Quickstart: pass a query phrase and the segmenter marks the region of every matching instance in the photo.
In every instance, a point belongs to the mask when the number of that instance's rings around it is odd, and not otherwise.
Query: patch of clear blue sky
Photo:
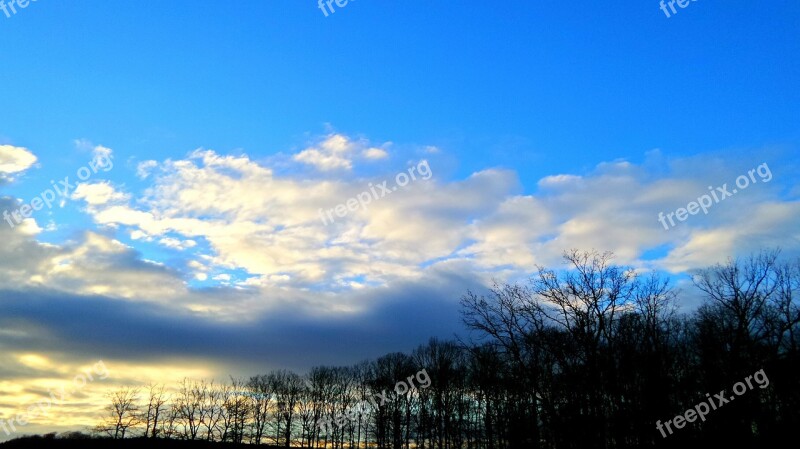
[[[89,159],[70,143],[80,137],[114,148],[117,160],[109,179],[132,186],[137,182],[125,165],[148,159],[177,158],[200,146],[226,153],[241,149],[256,158],[300,148],[309,137],[326,132],[325,122],[347,134],[406,144],[437,145],[454,154],[458,164],[452,175],[459,177],[493,165],[516,169],[527,192],[533,191],[539,177],[557,173],[583,173],[599,162],[623,158],[639,163],[647,150],[659,148],[671,157],[710,151],[798,142],[800,110],[800,38],[800,2],[793,0],[758,2],[750,0],[699,0],[668,20],[653,0],[626,0],[611,2],[355,0],[326,19],[313,0],[128,2],[90,0],[75,2],[40,0],[7,19],[0,12],[0,142],[30,147],[40,158],[43,167],[14,189],[14,195],[28,199],[49,185],[49,180],[71,174]]]

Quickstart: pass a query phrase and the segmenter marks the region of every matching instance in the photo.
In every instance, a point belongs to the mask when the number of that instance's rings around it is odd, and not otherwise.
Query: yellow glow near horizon
[[[142,364],[136,362],[113,360],[88,360],[77,363],[64,363],[52,356],[34,353],[22,353],[9,355],[9,368],[17,368],[22,372],[31,372],[28,376],[0,381],[0,421],[14,420],[16,431],[9,435],[0,430],[0,441],[27,434],[46,433],[52,431],[74,430],[85,431],[97,423],[108,403],[108,394],[123,386],[142,386],[142,400],[146,400],[146,385],[152,382],[164,384],[170,392],[183,378],[198,379],[211,379],[218,376],[206,360],[178,361],[167,364],[152,363]],[[21,425],[16,422],[16,416],[24,416],[29,424]]]

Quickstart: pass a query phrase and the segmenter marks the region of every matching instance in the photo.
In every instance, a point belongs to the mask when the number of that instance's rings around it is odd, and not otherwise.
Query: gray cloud
[[[272,310],[249,322],[223,322],[165,305],[136,303],[99,296],[74,295],[44,290],[0,290],[0,345],[18,351],[53,354],[69,354],[71,358],[112,359],[153,363],[159,360],[197,358],[229,365],[232,372],[248,368],[289,367],[302,370],[317,364],[353,363],[362,359],[371,358],[393,351],[406,351],[434,336],[449,338],[461,329],[458,302],[466,287],[481,288],[475,282],[452,274],[444,273],[416,283],[399,283],[391,288],[379,288],[360,294],[357,300],[370,305],[363,313],[311,316],[287,309]],[[34,374],[13,369],[0,374],[4,377],[30,376]],[[219,296],[259,293],[219,292]]]

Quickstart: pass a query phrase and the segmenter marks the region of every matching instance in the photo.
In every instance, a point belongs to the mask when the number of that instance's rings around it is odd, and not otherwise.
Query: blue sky
[[[60,205],[39,211],[15,229],[0,221],[0,316],[4,316],[0,344],[14,362],[0,373],[0,410],[31,400],[17,387],[54,378],[104,358],[120,383],[141,383],[151,378],[244,373],[284,366],[302,370],[315,363],[345,363],[417,345],[433,335],[448,337],[459,330],[458,296],[495,280],[522,280],[539,265],[558,266],[560,252],[571,247],[614,251],[621,263],[671,274],[683,286],[692,269],[763,248],[781,246],[786,257],[799,255],[798,196],[800,2],[698,0],[667,19],[656,0],[607,2],[446,2],[354,0],[326,18],[311,0],[131,2],[37,0],[8,18],[0,11],[0,210],[13,210],[100,156],[111,155],[114,168],[96,173]],[[433,174],[324,226],[317,217],[376,185],[426,161]],[[657,220],[658,213],[674,211],[755,168],[748,187],[667,230]],[[211,332],[221,343],[208,347],[195,343]],[[112,331],[122,328],[135,343],[129,346]],[[688,285],[685,306],[697,304]]]
[[[526,166],[520,176],[533,180],[548,172],[593,167],[597,162],[622,157],[641,159],[642,150],[658,147],[677,155],[798,140],[800,105],[796,84],[800,70],[796,32],[800,7],[796,2],[698,1],[668,20],[653,1],[578,2],[566,7],[553,2],[504,2],[500,5],[354,1],[327,18],[309,1],[244,1],[228,7],[215,2],[114,3],[95,1],[74,4],[40,0],[1,23],[3,73],[8,83],[2,91],[5,109],[4,138],[59,155],[76,135],[100,142],[114,141],[117,154],[147,158],[202,146],[226,151],[239,148],[266,155],[298,145],[306,133],[321,133],[325,122],[346,133],[362,133],[375,139],[448,145],[462,154],[458,173],[466,174],[489,165]],[[491,146],[512,147],[499,155]]]

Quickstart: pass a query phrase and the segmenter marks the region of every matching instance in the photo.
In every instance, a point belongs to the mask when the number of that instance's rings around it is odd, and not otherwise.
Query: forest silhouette
[[[792,437],[800,422],[800,304],[800,261],[782,258],[779,250],[769,250],[692,272],[691,286],[678,290],[667,276],[614,264],[614,254],[574,250],[564,252],[564,268],[539,267],[526,284],[496,284],[485,292],[468,292],[460,298],[465,334],[453,340],[432,339],[410,353],[394,353],[345,367],[319,366],[302,375],[283,369],[247,378],[224,381],[184,379],[173,385],[123,386],[111,392],[105,416],[86,431],[22,438],[4,443],[0,447],[195,448],[256,444],[268,447],[343,448],[563,449],[722,446],[769,447]],[[691,423],[675,419],[722,391],[733,398],[732,387],[760,370],[769,383],[756,385]],[[425,369],[431,383],[403,391],[396,386]],[[702,303],[685,313],[680,307],[696,299]],[[660,431],[656,424],[672,421],[670,432]]]

